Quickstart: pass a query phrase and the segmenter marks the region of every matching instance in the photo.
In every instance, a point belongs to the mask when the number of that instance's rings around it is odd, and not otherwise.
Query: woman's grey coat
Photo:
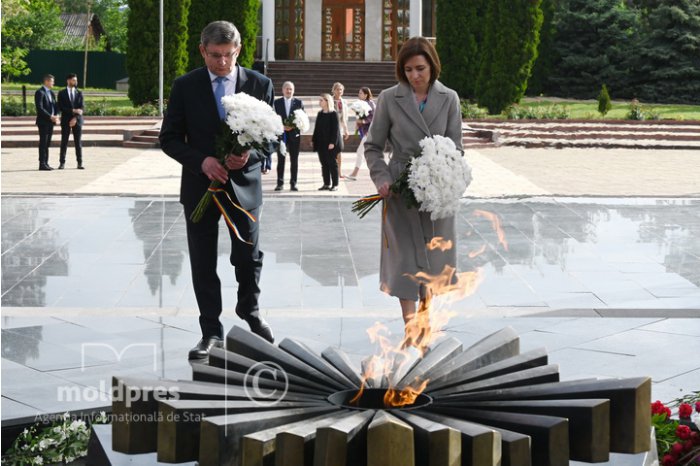
[[[426,137],[441,135],[453,140],[458,149],[462,150],[462,124],[459,99],[456,93],[436,80],[430,87],[424,111],[420,113],[412,91],[408,84],[400,83],[380,93],[377,106],[365,145],[365,155],[372,180],[378,189],[384,182],[392,183],[400,176],[411,157],[420,153],[419,141]],[[456,237],[454,216],[431,222],[430,214],[413,209],[407,209],[400,198],[393,196],[386,200],[386,215],[382,225],[380,273],[381,290],[400,299],[415,300],[423,294],[414,278],[419,271],[433,275],[440,274],[446,266],[456,268]],[[452,241],[452,248],[446,251],[429,250],[427,246],[435,236]],[[393,151],[387,165],[383,152],[386,142],[390,143]]]

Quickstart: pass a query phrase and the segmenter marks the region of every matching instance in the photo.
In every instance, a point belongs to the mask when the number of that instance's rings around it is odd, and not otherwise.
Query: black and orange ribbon
[[[223,192],[231,205],[243,213],[254,222],[258,221],[252,214],[235,202],[233,200],[225,189],[221,188],[215,188],[209,187],[208,191],[212,193],[212,197],[228,226],[234,233],[239,240],[247,244],[252,245],[253,243],[242,238],[242,237],[234,221],[229,215],[221,201],[217,195]]]

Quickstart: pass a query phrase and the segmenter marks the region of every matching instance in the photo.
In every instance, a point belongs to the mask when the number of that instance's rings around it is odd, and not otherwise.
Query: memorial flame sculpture
[[[285,339],[276,346],[237,326],[226,337],[226,349],[213,349],[207,362],[193,364],[193,381],[148,380],[116,376],[113,380],[115,392],[127,395],[115,398],[113,405],[112,449],[129,454],[155,452],[160,463],[198,461],[201,466],[225,465],[404,466],[490,466],[564,466],[571,460],[594,463],[608,460],[610,452],[637,453],[650,450],[650,412],[651,382],[648,377],[559,381],[558,366],[549,363],[544,348],[520,353],[519,336],[509,327],[488,336],[466,349],[453,337],[442,338],[392,376],[363,377],[344,353],[332,347],[318,354],[299,341]],[[428,382],[412,403],[399,407],[386,406],[384,400],[388,386],[403,387],[418,379]],[[366,388],[359,399],[353,401],[362,385]]]

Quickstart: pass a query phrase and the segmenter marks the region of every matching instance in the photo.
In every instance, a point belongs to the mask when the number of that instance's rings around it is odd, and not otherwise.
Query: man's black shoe
[[[223,342],[221,338],[217,337],[208,337],[200,339],[196,346],[189,351],[188,358],[189,360],[196,359],[202,359],[208,357],[210,351],[212,347],[223,347]]]
[[[247,322],[250,328],[251,332],[256,334],[271,343],[274,343],[274,336],[271,328],[269,324],[260,316],[258,311],[252,314],[254,315],[243,315],[236,311],[237,315],[241,318]]]
[[[326,185],[324,185],[317,189],[320,191],[329,190],[330,190],[330,186]]]
[[[58,168],[59,169],[64,169],[64,163],[60,163],[60,164]]]
[[[78,164],[77,169],[83,170],[84,168],[85,167],[81,164]]]
[[[283,186],[281,185],[277,185],[274,189],[274,191],[281,191],[283,190]]]
[[[40,164],[39,169],[41,171],[50,171],[54,169],[47,164]]]
[[[290,190],[296,192],[298,192],[299,191],[297,187],[295,186],[291,186]]]

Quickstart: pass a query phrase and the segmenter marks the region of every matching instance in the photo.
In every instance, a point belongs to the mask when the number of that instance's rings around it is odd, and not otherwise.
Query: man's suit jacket
[[[83,93],[77,89],[74,89],[74,98],[73,103],[71,103],[67,88],[58,92],[58,106],[61,113],[61,125],[65,125],[75,116],[77,121],[75,125],[82,126],[83,122],[83,116],[79,114],[75,114],[71,111],[74,109],[84,109]]]
[[[201,170],[202,161],[208,156],[218,156],[215,152],[215,140],[222,128],[216,104],[211,80],[206,66],[192,71],[176,79],[173,84],[167,109],[162,125],[159,137],[162,151],[183,165],[181,181],[180,201],[186,208],[194,209],[211,182]],[[267,151],[250,150],[249,161],[242,169],[229,171],[229,175],[234,192],[241,206],[246,209],[252,209],[262,205],[261,161],[272,151],[270,147]],[[238,66],[236,93],[243,92],[264,101],[272,106],[274,99],[274,90],[270,79],[255,71]]]
[[[51,115],[58,115],[58,108],[56,102],[56,95],[50,90],[51,98],[47,93],[44,87],[42,85],[35,93],[36,121],[36,126],[54,126],[54,124],[51,120]]]
[[[284,99],[283,97],[275,100],[274,105],[275,112],[281,117],[283,121],[287,119],[294,111],[298,109],[304,110],[303,102],[299,99],[295,98],[292,98],[290,106],[290,115],[286,114]],[[286,132],[287,138],[286,144],[289,145],[291,141],[291,143],[299,142],[300,137],[300,133],[298,129],[293,129],[292,131]]]

